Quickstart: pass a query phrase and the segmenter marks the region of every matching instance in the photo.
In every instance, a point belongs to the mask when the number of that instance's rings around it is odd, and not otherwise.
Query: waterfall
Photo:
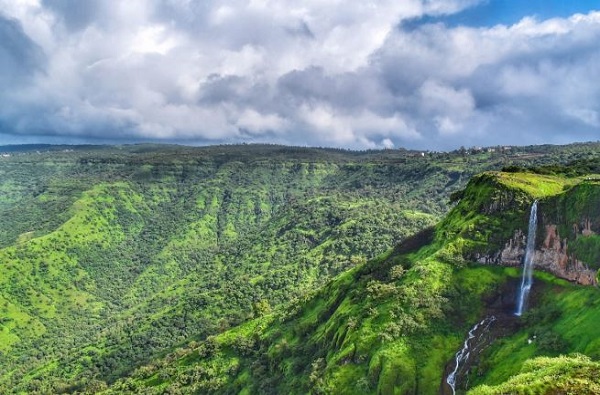
[[[526,249],[523,268],[522,281],[518,297],[517,308],[515,314],[517,316],[521,316],[526,307],[527,301],[532,284],[533,260],[535,249],[535,244],[537,224],[537,199],[532,205],[530,214],[528,232]]]
[[[455,356],[455,363],[456,365],[454,369],[446,378],[446,382],[451,388],[454,395],[457,377],[459,370],[469,358],[473,349],[481,348],[481,345],[477,342],[481,343],[481,340],[492,323],[496,320],[496,316],[489,316],[478,323],[470,330],[461,350],[458,351]],[[477,332],[479,333],[474,345],[472,341],[476,336]]]

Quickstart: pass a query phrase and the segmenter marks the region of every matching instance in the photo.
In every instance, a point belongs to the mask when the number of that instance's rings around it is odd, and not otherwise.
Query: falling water
[[[526,249],[523,270],[522,281],[518,297],[517,308],[515,314],[517,316],[521,316],[526,307],[527,301],[532,284],[533,260],[535,244],[537,223],[537,199],[532,205],[530,214],[528,232]]]
[[[477,347],[477,343],[485,334],[490,325],[496,320],[496,316],[489,316],[478,323],[470,330],[461,350],[458,351],[455,356],[455,363],[456,365],[454,369],[447,377],[446,382],[451,388],[454,395],[455,393],[455,389],[457,376],[460,367],[464,365],[469,358],[472,350]],[[476,336],[479,329],[479,334],[474,345],[472,341]]]

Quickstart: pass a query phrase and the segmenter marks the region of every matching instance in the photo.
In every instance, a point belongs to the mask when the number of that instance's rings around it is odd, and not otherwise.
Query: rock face
[[[569,255],[568,250],[567,239],[561,240],[556,225],[545,225],[545,238],[540,250],[536,252],[534,260],[535,266],[551,272],[560,277],[585,285],[594,285],[597,283],[596,278],[596,272],[588,267],[580,261]],[[585,238],[585,234],[581,236]]]
[[[596,271],[587,267],[586,265],[569,254],[568,250],[567,239],[561,239],[556,225],[552,224],[548,224],[544,226],[544,238],[542,244],[537,246],[533,259],[534,267],[540,269],[547,271],[559,277],[584,285],[597,285],[596,275]],[[512,238],[508,240],[503,249],[493,254],[478,254],[475,258],[479,263],[496,264],[507,266],[520,266],[524,258],[526,243],[526,236],[521,230],[517,230]],[[589,227],[583,229],[579,237],[585,237],[590,234]]]

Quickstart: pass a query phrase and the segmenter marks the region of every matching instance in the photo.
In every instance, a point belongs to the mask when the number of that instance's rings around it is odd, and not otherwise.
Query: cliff
[[[459,205],[469,206],[476,211],[479,218],[474,227],[471,223],[466,229],[477,229],[477,232],[466,232],[463,226],[462,235],[467,241],[463,256],[468,260],[473,260],[480,263],[508,266],[521,266],[524,257],[527,238],[527,217],[531,203],[535,200],[539,200],[538,219],[538,227],[535,252],[533,257],[534,267],[551,273],[558,277],[583,285],[597,285],[600,263],[600,181],[591,177],[576,177],[544,176],[526,173],[498,173],[489,173],[469,184]],[[476,192],[481,194],[482,184],[492,188],[482,201],[478,202]]]
[[[568,244],[568,238],[561,238],[559,233],[555,224],[544,225],[543,243],[536,248],[533,259],[534,267],[551,273],[558,277],[584,285],[598,285],[597,272],[586,264],[575,257],[574,254],[569,253]],[[526,235],[520,230],[516,230],[514,236],[508,240],[503,249],[492,255],[481,255],[476,259],[480,263],[490,263],[508,266],[520,266],[524,258],[526,243]],[[581,238],[586,235],[580,234]]]

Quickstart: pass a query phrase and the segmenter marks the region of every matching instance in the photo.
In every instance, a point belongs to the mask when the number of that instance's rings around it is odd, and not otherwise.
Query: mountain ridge
[[[235,353],[253,355],[264,344],[268,366],[304,373],[286,391],[318,385],[325,391],[331,385],[328,374],[341,374],[350,386],[356,376],[346,370],[373,353],[373,368],[359,387],[365,390],[402,388],[434,391],[442,365],[459,345],[467,323],[476,321],[488,298],[502,299],[498,292],[519,277],[513,268],[466,267],[463,245],[482,247],[479,238],[468,239],[476,226],[459,217],[445,237],[442,229],[425,231],[405,240],[410,234],[434,224],[449,208],[447,197],[460,189],[475,171],[528,162],[516,153],[444,153],[421,157],[407,157],[404,152],[352,153],[281,147],[214,147],[202,148],[170,147],[94,147],[91,151],[26,153],[0,159],[1,185],[0,211],[5,219],[0,231],[3,276],[2,335],[4,348],[0,356],[0,388],[2,393],[34,393],[97,392],[109,385],[130,385],[119,380],[178,346],[195,340],[200,348],[218,346],[221,332]],[[245,326],[262,325],[249,320],[286,309],[303,317],[310,300],[314,311],[295,329],[279,328],[286,342],[272,331],[245,337]],[[537,166],[581,159],[586,165],[597,155],[592,146],[546,147],[551,151],[535,154]],[[303,356],[328,345],[331,339],[341,349],[332,355],[342,368],[330,368],[327,355],[318,355],[306,362]],[[261,377],[237,359],[241,375],[236,388],[254,388],[250,374]],[[322,286],[334,280],[354,294],[351,299],[338,292],[330,298]],[[525,222],[528,197],[513,215],[516,225]],[[417,368],[412,355],[428,352],[433,361]],[[441,346],[439,352],[428,350],[419,331]],[[398,241],[404,240],[399,247],[376,260],[364,263]],[[156,389],[164,390],[177,382],[153,378]],[[313,348],[299,352],[293,348],[301,341]],[[464,305],[447,306],[458,295],[465,300]],[[352,304],[361,302],[370,303],[366,313]],[[303,334],[319,328],[318,340]],[[395,357],[408,361],[407,366],[396,366]],[[403,330],[413,337],[414,345],[404,339]],[[267,390],[276,383],[267,380],[261,390]],[[580,246],[580,253],[589,254],[588,244]],[[331,279],[350,268],[340,281]],[[420,251],[424,242],[438,243]],[[404,373],[390,378],[395,367]],[[393,351],[381,344],[394,343]],[[500,227],[499,235],[512,233]],[[364,329],[360,320],[373,326]],[[281,346],[268,346],[273,339]],[[477,285],[478,276],[487,280]]]
[[[468,264],[468,257],[480,246],[480,235],[473,233],[473,224],[490,224],[494,227],[508,226],[509,230],[526,227],[528,207],[535,198],[563,196],[570,191],[546,185],[546,192],[528,194],[529,187],[515,187],[515,177],[521,181],[531,181],[530,174],[492,173],[473,178],[465,190],[460,203],[437,226],[414,236],[378,258],[341,275],[298,308],[289,307],[286,312],[252,321],[203,343],[196,343],[134,373],[132,378],[118,382],[105,393],[151,393],[175,389],[213,393],[305,393],[447,393],[443,378],[445,367],[458,347],[466,322],[474,322],[493,310],[506,315],[499,324],[507,328],[504,338],[522,337],[527,328],[513,316],[519,273],[515,268],[497,266]],[[544,306],[534,306],[523,321],[540,331],[529,345],[543,354],[555,355],[558,350],[569,348],[568,341],[557,336],[552,316],[568,322],[576,312],[565,310],[546,311]],[[590,364],[590,372],[584,373],[574,368],[561,373],[561,380],[514,387],[517,392],[551,393],[558,388],[577,388],[588,380],[595,380],[592,372],[598,372],[597,365]],[[599,297],[597,288],[583,289],[539,273],[534,298],[538,303],[557,291],[585,300]],[[579,366],[584,360],[537,359],[526,362],[531,355],[528,350],[521,362],[511,367],[510,375],[501,375],[502,381],[519,372],[518,364],[525,364],[524,373],[532,370],[531,366],[565,363]],[[507,217],[508,223],[498,223],[493,220],[509,208],[502,201],[510,203],[516,211]],[[600,344],[590,342],[585,347],[579,346],[574,348],[598,356]],[[473,393],[499,393],[507,386],[488,387],[477,388]],[[571,374],[578,374],[582,382],[569,387],[567,383]],[[589,325],[600,319],[596,311],[583,320]],[[472,215],[463,215],[465,205],[476,212]],[[479,360],[471,369],[481,369],[486,363]],[[491,352],[500,353],[503,346],[501,342]],[[581,180],[564,180],[570,184],[577,185]],[[548,177],[539,177],[537,181],[548,182]],[[256,363],[267,371],[257,370]],[[448,304],[459,304],[449,309]],[[464,380],[459,388],[464,389]]]

